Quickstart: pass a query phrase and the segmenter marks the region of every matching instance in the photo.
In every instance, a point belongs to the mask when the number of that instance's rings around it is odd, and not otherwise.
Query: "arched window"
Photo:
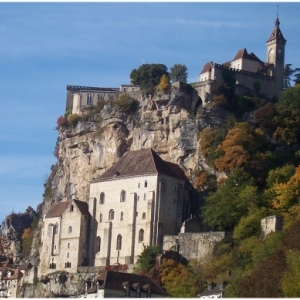
[[[141,229],[139,231],[139,236],[138,241],[141,242],[144,240],[144,231],[145,230]]]
[[[114,218],[114,211],[112,208],[109,212],[109,220],[113,220]]]
[[[104,204],[105,202],[105,194],[102,192],[100,195],[100,199],[99,204]]]
[[[147,180],[145,180],[144,187],[147,187]]]
[[[101,240],[100,236],[97,236],[96,241],[96,252],[100,252],[101,244]]]
[[[123,221],[123,216],[124,216],[123,212],[121,212],[120,217],[120,221]]]
[[[117,241],[116,250],[121,250],[122,246],[122,236],[119,234],[117,237]]]
[[[67,248],[70,248],[70,243],[68,243]]]
[[[121,193],[120,198],[120,202],[125,202],[126,200],[126,194],[125,190],[122,190]]]
[[[68,231],[68,233],[72,233],[72,226],[69,226]]]
[[[71,211],[72,213],[74,208],[72,204],[70,206],[70,213]]]
[[[101,214],[100,212],[99,223],[102,223],[103,219],[103,217],[102,212]]]
[[[142,219],[146,219],[146,214],[145,211],[142,215]]]

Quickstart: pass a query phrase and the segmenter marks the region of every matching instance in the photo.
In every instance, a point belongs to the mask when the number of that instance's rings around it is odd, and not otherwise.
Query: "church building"
[[[145,246],[156,245],[162,248],[164,234],[173,235],[178,233],[183,221],[190,216],[189,199],[189,183],[184,173],[178,165],[162,160],[151,148],[127,153],[118,161],[91,184],[90,189],[89,210],[92,217],[90,231],[90,264],[96,266],[111,265],[115,263],[126,264],[136,263],[138,258]]]

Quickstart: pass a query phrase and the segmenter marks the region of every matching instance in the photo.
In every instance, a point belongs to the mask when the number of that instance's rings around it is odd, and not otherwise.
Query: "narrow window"
[[[100,236],[97,236],[96,241],[96,252],[100,252],[101,244],[101,240]]]
[[[114,218],[114,211],[112,208],[109,212],[109,220],[113,220]]]
[[[147,179],[144,184],[144,187],[147,187]]]
[[[67,253],[67,258],[69,258],[69,253]]]
[[[103,216],[101,212],[100,214],[99,221],[99,223],[102,223]]]
[[[72,226],[69,226],[68,231],[68,233],[72,233]]]
[[[54,235],[58,234],[58,224],[55,224],[54,229]]]
[[[70,212],[73,212],[74,207],[72,206],[74,205],[70,205]]]
[[[145,211],[142,215],[142,219],[146,219],[146,214]]]
[[[117,237],[117,241],[116,250],[121,250],[122,246],[122,236],[119,234]]]
[[[105,194],[102,192],[100,195],[100,199],[99,204],[101,205],[105,203]]]
[[[87,104],[90,105],[92,104],[93,96],[92,94],[87,94]]]
[[[123,221],[123,212],[121,212],[120,217],[120,221]]]
[[[140,183],[138,183],[138,188],[140,188]]]
[[[120,198],[120,202],[125,202],[126,200],[126,194],[125,190],[122,190],[121,193]]]
[[[145,192],[144,194],[144,200],[146,200],[147,199],[146,194]]]
[[[144,240],[144,230],[142,229],[140,229],[139,233],[139,237],[138,241],[141,242]]]
[[[67,248],[70,248],[70,243],[68,243]]]

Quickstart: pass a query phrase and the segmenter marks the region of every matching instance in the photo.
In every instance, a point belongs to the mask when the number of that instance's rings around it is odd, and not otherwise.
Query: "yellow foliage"
[[[161,91],[167,91],[170,87],[169,81],[167,76],[165,74],[160,78],[160,82],[158,86],[158,90]]]
[[[25,228],[22,235],[22,240],[28,239],[29,238],[33,236],[33,233],[31,229],[29,228]]]

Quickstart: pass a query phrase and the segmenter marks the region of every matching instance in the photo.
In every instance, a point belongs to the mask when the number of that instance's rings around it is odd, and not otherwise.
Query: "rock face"
[[[40,208],[41,215],[45,214],[53,202],[58,202],[65,198],[87,201],[89,196],[89,184],[128,151],[152,148],[164,159],[178,164],[185,170],[209,169],[200,154],[198,141],[200,132],[206,127],[219,127],[225,122],[228,112],[217,109],[210,110],[206,107],[201,109],[201,101],[193,89],[185,87],[173,87],[169,93],[158,92],[151,98],[141,97],[138,110],[132,113],[117,108],[110,103],[105,104],[101,111],[82,120],[77,125],[59,129],[59,134],[55,151],[58,161],[56,165],[52,167],[52,172],[46,185],[44,201]]]

